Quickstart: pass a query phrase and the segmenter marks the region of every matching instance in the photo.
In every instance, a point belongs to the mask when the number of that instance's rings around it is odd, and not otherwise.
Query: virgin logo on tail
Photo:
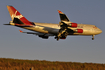
[[[20,12],[19,14],[19,10],[18,12],[13,6],[7,6],[7,8],[9,12],[13,22],[14,18],[18,18],[20,21],[26,25],[32,25],[30,21],[28,21]]]
[[[21,15],[17,15],[18,10],[17,12],[16,10],[15,14],[11,14],[13,15],[11,16],[13,20],[14,17],[19,19],[23,17],[24,17],[24,16],[20,14]]]

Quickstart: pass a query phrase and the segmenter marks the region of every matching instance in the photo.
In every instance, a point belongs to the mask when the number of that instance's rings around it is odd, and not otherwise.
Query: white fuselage
[[[35,26],[31,27],[23,27],[23,28],[34,31],[43,33],[48,34],[55,34],[56,35],[59,31],[60,27],[59,24],[45,23],[40,23],[34,22]],[[103,31],[94,25],[84,24],[78,24],[77,28],[69,27],[70,29],[74,30],[79,29],[83,29],[83,33],[73,33],[73,35],[96,35],[101,33]]]

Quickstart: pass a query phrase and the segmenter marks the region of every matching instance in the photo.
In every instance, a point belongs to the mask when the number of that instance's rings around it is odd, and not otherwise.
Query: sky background
[[[89,62],[96,63],[104,63],[105,65],[105,0],[20,0],[0,0],[0,58],[10,58],[19,59],[38,60],[59,61],[74,62],[78,62],[85,63],[83,62],[91,63]],[[60,21],[59,15],[57,11],[58,10],[60,10],[67,15],[69,19],[73,22],[87,24],[91,24],[95,25],[100,28],[103,32],[100,34],[95,36],[95,40],[93,42],[92,38],[91,40],[92,36],[68,36],[66,40],[62,40],[56,41],[53,36],[48,39],[47,40],[39,38],[38,36],[32,35],[23,34],[18,31],[18,30],[29,31],[27,30],[12,26],[6,26],[2,24],[8,24],[11,20],[10,16],[6,7],[6,5],[11,5],[15,7],[18,11],[30,21],[36,22],[51,23],[57,23],[57,25]]]

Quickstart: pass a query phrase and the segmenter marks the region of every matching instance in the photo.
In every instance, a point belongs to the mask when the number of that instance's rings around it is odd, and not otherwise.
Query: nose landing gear
[[[92,35],[92,40],[94,40],[94,36],[96,35]]]

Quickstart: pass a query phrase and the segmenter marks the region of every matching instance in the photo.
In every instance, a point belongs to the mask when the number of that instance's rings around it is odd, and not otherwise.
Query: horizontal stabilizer
[[[9,24],[2,24],[5,25],[11,25]]]

